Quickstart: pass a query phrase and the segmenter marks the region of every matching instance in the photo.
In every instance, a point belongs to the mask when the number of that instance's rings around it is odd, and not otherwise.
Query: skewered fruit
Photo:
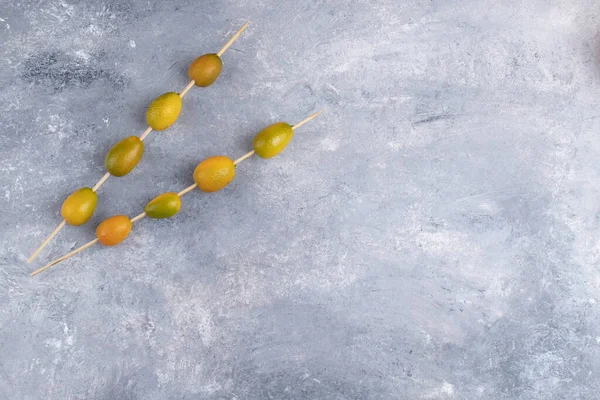
[[[140,136],[141,141],[153,130],[162,130],[173,124],[177,119],[181,111],[181,100],[185,95],[194,85],[201,86],[207,86],[213,83],[219,75],[222,67],[222,63],[220,58],[225,52],[238,38],[247,27],[250,22],[247,22],[232,36],[216,54],[210,54],[200,57],[192,63],[187,72],[194,78],[185,87],[179,94],[175,93],[167,93],[155,99],[149,106],[146,111],[146,120],[149,126]],[[81,215],[75,213],[76,217],[67,217],[61,221],[58,225],[38,247],[27,260],[28,263],[32,262],[52,239],[61,231],[67,223],[79,224]],[[112,173],[107,171],[93,187],[93,191],[98,190],[107,180]],[[116,167],[113,171],[117,177],[129,172],[131,168],[126,171],[120,171]],[[36,271],[38,273],[45,269],[45,267]],[[78,208],[74,206],[69,201],[70,207]],[[137,164],[137,160],[132,167]],[[111,169],[107,165],[107,169]]]
[[[127,174],[133,170],[140,160],[143,154],[144,149],[144,145],[138,136],[130,136],[116,143],[109,151],[105,159],[105,168],[110,174],[117,177],[121,177]]]
[[[188,69],[188,74],[190,79],[194,80],[196,85],[202,87],[210,86],[218,77],[221,71],[222,65],[221,58],[216,54],[205,54],[194,60],[190,65]]]
[[[96,229],[96,235],[100,243],[106,246],[113,246],[120,243],[126,238],[130,231],[132,226],[131,220],[126,215],[116,215],[101,222]]]
[[[224,156],[214,156],[206,159],[199,163],[194,172],[193,177],[196,184],[202,192],[215,192],[223,188],[232,181],[235,175],[235,166],[232,160]]]
[[[84,187],[75,191],[66,198],[61,207],[61,215],[65,221],[71,225],[78,226],[83,224],[89,220],[95,209],[97,202],[97,194],[90,188]]]
[[[235,172],[235,166],[252,155],[257,152],[253,149],[237,159],[233,162],[226,157],[220,156],[210,158],[203,161],[199,164],[194,172],[194,179],[195,183],[176,194],[179,197],[191,191],[198,186],[202,189],[218,190],[226,185],[233,179]],[[102,223],[97,230],[97,238],[62,256],[31,273],[32,277],[56,264],[92,246],[98,241],[106,245],[113,245],[123,240],[127,235],[133,222],[137,221],[148,215],[145,212],[138,215],[131,220],[125,216],[118,216],[110,218]],[[317,112],[294,125],[291,129],[297,129],[317,116],[321,112]],[[175,193],[168,193],[166,195],[172,195]]]
[[[253,148],[258,156],[262,158],[270,158],[280,153],[287,145],[290,141],[293,135],[293,130],[292,126],[284,122],[278,122],[265,128],[256,135],[253,141]]]
[[[169,192],[161,194],[153,199],[145,206],[144,211],[149,218],[167,218],[171,217],[176,214],[179,210],[181,205],[181,200],[177,193]]]
[[[181,97],[176,92],[168,92],[158,97],[151,102],[146,111],[146,122],[153,130],[161,130],[165,129],[174,123],[177,119],[180,113],[182,105]]]

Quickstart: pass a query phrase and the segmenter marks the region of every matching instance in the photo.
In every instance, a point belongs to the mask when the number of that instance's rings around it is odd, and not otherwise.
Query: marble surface
[[[0,399],[597,399],[600,386],[600,113],[600,6],[593,0],[433,0],[246,1],[0,0]],[[188,63],[202,53],[214,52],[248,19],[253,23],[225,55],[223,73],[211,88],[193,88],[184,99],[182,116],[168,131],[150,133],[142,162],[128,177],[110,179],[99,191],[99,206],[88,225],[65,228],[31,266],[24,260],[60,220],[60,203],[74,188],[93,185],[102,176],[105,151],[117,140],[144,131],[144,107],[159,94],[184,88]],[[138,222],[125,242],[114,248],[95,247],[32,279],[30,271],[90,240],[99,221],[117,212],[135,216],[157,193],[180,190],[192,183],[191,173],[198,162],[210,155],[240,156],[250,148],[253,135],[264,126],[280,120],[294,123],[320,108],[326,112],[300,129],[282,155],[268,160],[253,158],[239,165],[235,181],[220,193],[185,195],[181,212],[172,220]]]

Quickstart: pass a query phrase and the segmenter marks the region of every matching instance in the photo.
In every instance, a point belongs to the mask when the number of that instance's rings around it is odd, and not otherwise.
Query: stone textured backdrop
[[[597,399],[600,388],[600,110],[600,7],[595,0],[426,0],[248,1],[0,0],[0,399]],[[144,108],[156,95],[185,87],[189,62],[202,53],[214,52],[247,20],[254,22],[223,58],[224,71],[213,87],[195,88],[186,96],[181,117],[171,129],[150,134],[142,163],[127,177],[111,180],[99,190],[99,206],[91,222],[80,228],[66,227],[32,267],[24,260],[58,222],[61,200],[76,187],[93,185],[102,175],[104,153],[118,139],[144,131]],[[279,119],[293,123],[320,108],[326,113],[299,130],[284,153],[270,160],[253,158],[240,165],[235,181],[220,193],[185,195],[181,212],[169,221],[141,220],[124,243],[114,248],[95,247],[31,280],[28,272],[91,239],[98,221],[117,212],[135,216],[147,201],[162,191],[178,191],[190,184],[193,167],[206,156],[222,154],[237,158],[249,149],[254,133]]]

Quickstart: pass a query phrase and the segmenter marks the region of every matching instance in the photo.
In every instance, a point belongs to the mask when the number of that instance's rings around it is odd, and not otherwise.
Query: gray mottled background
[[[0,0],[0,399],[598,399],[600,388],[600,39],[600,7],[596,0],[445,0],[232,1]],[[185,87],[189,62],[202,53],[215,52],[247,19],[254,23],[224,56],[224,71],[213,87],[193,89],[184,100],[182,115],[171,129],[150,134],[142,163],[127,177],[111,180],[100,189],[97,213],[86,226],[65,228],[32,267],[24,260],[58,222],[60,203],[67,194],[102,177],[104,152],[118,139],[144,131],[144,108],[156,95]],[[31,280],[28,272],[91,239],[97,222],[117,212],[135,216],[156,193],[188,187],[194,166],[205,157],[221,153],[235,158],[248,151],[254,133],[278,119],[294,123],[321,107],[326,112],[300,130],[284,153],[270,160],[251,159],[241,164],[234,182],[218,194],[187,194],[181,212],[170,221],[141,220],[124,243],[114,248],[95,247]]]

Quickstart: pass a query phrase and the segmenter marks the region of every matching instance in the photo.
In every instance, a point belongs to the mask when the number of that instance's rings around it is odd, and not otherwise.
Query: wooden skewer
[[[188,84],[179,94],[180,98],[183,98],[188,91],[194,86],[195,82],[195,80],[191,80]]]
[[[179,192],[178,195],[180,197],[193,190],[198,185],[194,184],[193,184]]]
[[[139,220],[145,218],[147,214],[144,212],[142,212],[142,213],[131,219],[132,224],[133,223]]]
[[[64,219],[60,223],[33,253],[27,260],[27,263],[31,263],[45,247],[60,231],[65,226],[66,222]],[[248,22],[242,26],[217,53],[219,57],[233,44],[250,23]],[[93,186],[92,190],[95,192],[107,181],[110,176],[110,172],[106,172],[100,180]],[[182,99],[188,91],[195,85],[195,81],[191,80],[179,94]],[[152,128],[148,126],[144,132],[138,137],[143,141],[149,134],[152,130]]]
[[[249,21],[241,27],[219,51],[217,54],[220,58],[224,52],[232,45],[246,28],[249,25],[250,21]]]
[[[63,219],[60,223],[50,234],[34,252],[27,260],[27,263],[31,263],[38,255],[41,251],[51,240],[65,225],[66,221]]]
[[[292,130],[293,128],[294,130],[300,127],[313,119],[321,113],[324,111],[322,110],[319,111],[309,116],[303,120],[292,126]]]
[[[99,239],[95,239],[80,247],[67,254],[60,257],[41,268],[31,273],[32,277],[60,262],[65,260],[70,257],[86,249],[96,243]],[[322,110],[306,118],[300,122],[292,126],[293,129],[296,129],[314,118],[322,112]],[[240,157],[234,161],[234,166],[241,162],[255,154],[255,150],[252,150]],[[198,186],[195,184],[193,184],[178,193],[180,197],[188,193]],[[143,212],[130,220],[133,223],[147,216],[146,212]]]
[[[53,261],[33,272],[29,275],[32,277],[47,269],[56,264],[82,251],[96,243],[99,239],[95,239],[91,241],[71,252]]]
[[[255,150],[252,150],[237,159],[232,163],[235,165],[236,165],[241,162],[250,157],[255,153]]]
[[[100,180],[96,183],[92,189],[92,191],[96,192],[105,181],[110,177],[110,173],[108,172],[106,172]]]
[[[139,136],[140,140],[143,141],[148,135],[152,130],[152,129],[149,125],[144,132]]]

